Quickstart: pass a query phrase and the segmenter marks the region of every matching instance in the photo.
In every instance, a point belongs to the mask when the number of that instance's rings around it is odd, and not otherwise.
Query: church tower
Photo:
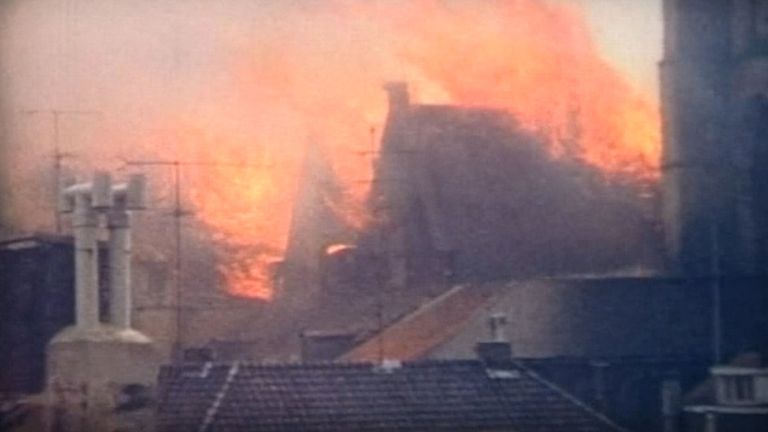
[[[700,276],[716,274],[745,275],[765,273],[768,268],[768,97],[768,0],[664,0],[665,33],[664,58],[661,64],[661,76],[664,143],[663,164],[664,215],[666,243],[670,265],[675,270],[687,275]]]

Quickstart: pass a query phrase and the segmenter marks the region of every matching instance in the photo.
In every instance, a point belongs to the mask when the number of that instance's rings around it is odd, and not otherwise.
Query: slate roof
[[[443,431],[592,432],[623,430],[526,368],[510,363],[490,369],[481,361],[445,361],[400,364],[390,367],[373,363],[264,365],[240,363],[169,366],[162,369],[160,376],[160,403],[158,409],[158,432],[191,431],[222,432],[249,431]]]

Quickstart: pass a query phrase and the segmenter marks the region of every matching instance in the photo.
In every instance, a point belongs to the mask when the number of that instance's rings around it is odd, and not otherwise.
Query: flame
[[[439,88],[453,104],[501,108],[511,112],[523,126],[548,138],[551,153],[556,156],[570,155],[578,158],[610,174],[627,174],[647,180],[657,179],[660,150],[660,113],[653,99],[635,89],[603,59],[590,35],[581,11],[572,6],[550,4],[544,1],[518,0],[472,3],[472,7],[451,8],[439,1],[426,1],[428,15],[420,15],[409,10],[391,20],[391,28],[420,29],[413,34],[407,31],[401,33],[401,54],[418,69],[431,88]]]
[[[342,244],[334,244],[327,247],[326,246],[325,253],[327,255],[333,255],[343,251],[347,251],[356,248],[352,245]]]
[[[271,267],[284,255],[305,147],[312,141],[328,156],[344,194],[328,204],[352,226],[361,228],[366,220],[362,205],[370,184],[373,143],[371,127],[381,128],[388,108],[380,84],[389,79],[404,79],[418,89],[421,101],[502,108],[513,114],[524,127],[545,137],[553,157],[574,157],[602,170],[607,176],[628,176],[643,181],[657,180],[661,130],[658,109],[653,99],[637,90],[601,57],[578,8],[534,0],[459,2],[423,0],[416,1],[324,2],[297,9],[286,8],[280,19],[248,36],[237,39],[236,58],[225,79],[227,90],[210,98],[204,109],[173,122],[175,152],[211,163],[195,167],[191,197],[198,218],[211,230],[221,252],[221,272],[230,294],[265,299],[273,298]]]

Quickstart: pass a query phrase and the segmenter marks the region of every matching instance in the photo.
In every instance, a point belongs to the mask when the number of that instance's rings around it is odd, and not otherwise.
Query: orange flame
[[[269,267],[284,255],[300,171],[303,150],[310,140],[326,153],[345,193],[339,202],[329,203],[353,225],[363,225],[362,204],[370,183],[371,126],[380,127],[386,114],[386,101],[380,85],[388,79],[403,79],[415,85],[423,101],[504,108],[514,115],[525,127],[548,138],[549,149],[554,157],[572,156],[598,168],[609,176],[629,175],[644,182],[657,179],[660,146],[660,118],[653,99],[637,91],[600,56],[578,9],[537,0],[454,2],[423,0],[403,2],[325,2],[298,11],[287,7],[279,20],[238,44],[238,59],[231,71],[229,97],[219,97],[194,117],[179,123],[178,151],[213,164],[196,168],[192,197],[197,216],[211,229],[222,253],[221,271],[230,294],[267,299],[274,296]]]

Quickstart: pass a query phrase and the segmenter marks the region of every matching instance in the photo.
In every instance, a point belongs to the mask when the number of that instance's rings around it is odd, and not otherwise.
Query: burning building
[[[510,113],[497,109],[412,103],[405,83],[390,83],[387,87],[390,104],[371,190],[370,206],[373,222],[360,243],[363,253],[379,255],[384,259],[392,283],[403,285],[426,280],[490,280],[517,277],[616,271],[655,267],[658,255],[655,248],[657,233],[653,215],[653,190],[644,190],[644,183],[631,179],[621,182],[610,182],[597,170],[575,159],[552,157],[542,137],[524,130]]]
[[[651,273],[661,268],[660,232],[656,217],[656,190],[652,184],[634,176],[612,176],[572,155],[553,156],[544,136],[525,129],[512,113],[501,108],[414,103],[405,83],[393,82],[385,85],[390,107],[374,159],[366,222],[356,232],[334,205],[342,188],[325,156],[313,147],[307,152],[294,211],[286,256],[279,269],[280,294],[268,319],[251,313],[254,331],[239,326],[233,333],[252,333],[265,340],[261,352],[284,357],[299,351],[295,335],[312,328],[365,334],[411,310],[458,283],[592,273]]]
[[[335,344],[376,344],[370,333],[387,334],[388,324],[426,304],[455,297],[439,295],[460,291],[459,301],[450,304],[478,328],[489,300],[474,282],[547,278],[552,275],[651,272],[662,270],[662,234],[654,196],[664,194],[664,232],[669,260],[674,268],[702,278],[671,282],[647,277],[640,280],[562,278],[555,286],[524,283],[525,297],[493,297],[490,301],[528,311],[517,318],[530,324],[515,336],[547,350],[527,351],[541,357],[581,356],[576,363],[589,365],[596,384],[604,377],[600,358],[612,353],[619,357],[679,355],[695,342],[697,363],[710,362],[710,344],[715,345],[719,288],[731,291],[725,299],[739,298],[729,310],[752,306],[739,322],[723,335],[734,338],[724,355],[763,346],[764,322],[755,318],[765,303],[760,277],[743,281],[745,295],[712,276],[762,273],[766,198],[762,196],[765,126],[764,2],[667,0],[667,55],[663,63],[665,152],[662,186],[658,187],[656,110],[603,61],[577,21],[543,1],[494,2],[476,14],[459,9],[426,8],[435,19],[424,20],[424,12],[358,7],[340,16],[361,18],[357,33],[371,37],[362,27],[393,33],[391,40],[376,42],[385,59],[370,55],[370,40],[363,37],[363,51],[340,44],[318,54],[302,45],[317,34],[297,35],[291,24],[285,32],[298,38],[296,55],[284,56],[284,45],[266,47],[256,63],[234,86],[244,98],[211,108],[197,126],[179,133],[177,152],[206,159],[191,182],[190,200],[212,241],[236,253],[216,255],[228,294],[259,299],[236,309],[214,308],[210,298],[188,299],[185,326],[191,345],[228,345],[230,357],[289,358],[298,351],[298,334],[325,337]],[[372,118],[380,119],[374,82],[382,76],[412,75],[415,87],[428,87],[440,103],[415,103],[404,83],[388,84],[389,110],[378,149],[373,145],[373,177],[349,150],[364,140]],[[366,183],[369,218],[355,230],[340,205],[348,188]],[[656,313],[655,304],[670,317],[684,317],[683,331],[659,343],[654,334],[677,324],[673,320],[646,324]],[[297,142],[306,142],[303,119],[310,119],[323,145],[307,150],[301,176]],[[397,72],[376,70],[381,76],[346,74],[387,62]],[[180,325],[157,332],[180,345]],[[467,34],[455,28],[475,28],[480,18],[493,30]],[[173,319],[172,302],[163,302],[165,320]],[[448,329],[450,314],[430,322]],[[248,123],[266,135],[241,129]],[[463,74],[465,64],[473,64],[473,73]],[[363,169],[341,171],[339,164]],[[207,294],[211,286],[195,280]],[[182,306],[177,295],[177,325]],[[276,150],[261,143],[277,142]]]
[[[544,137],[524,129],[510,112],[500,109],[453,105],[418,104],[412,101],[406,82],[387,83],[389,110],[376,157],[368,202],[368,223],[354,236],[335,227],[343,226],[343,219],[330,208],[319,190],[336,184],[329,170],[319,180],[317,162],[306,166],[304,183],[313,185],[297,201],[287,261],[296,272],[297,262],[322,273],[315,278],[297,278],[305,290],[323,280],[326,289],[338,289],[332,285],[344,285],[349,289],[360,289],[360,285],[412,286],[579,273],[648,271],[661,267],[660,233],[655,215],[655,186],[634,177],[613,178],[576,158],[552,156]]]

